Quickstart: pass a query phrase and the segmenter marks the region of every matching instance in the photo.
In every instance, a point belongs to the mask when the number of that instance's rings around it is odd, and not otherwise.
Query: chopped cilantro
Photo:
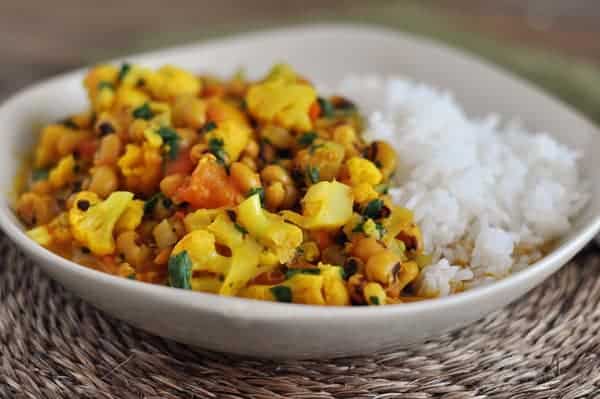
[[[380,199],[374,199],[368,203],[363,212],[363,216],[374,219],[380,217],[381,211],[384,205],[382,200]]]
[[[168,198],[164,196],[161,192],[158,192],[145,201],[143,209],[145,214],[152,212],[158,203],[159,200],[162,200],[162,203],[165,208],[170,208],[172,204],[172,201]]]
[[[152,119],[154,115],[148,103],[144,103],[144,104],[133,110],[133,114],[134,118],[148,120]]]
[[[226,164],[227,154],[224,149],[224,143],[222,139],[216,138],[211,138],[208,143],[209,151],[217,158],[218,162],[224,165]]]
[[[387,183],[383,183],[379,184],[374,187],[375,191],[376,191],[381,194],[387,194],[389,190],[389,184]]]
[[[288,303],[292,302],[292,292],[290,288],[286,286],[277,285],[269,289],[275,298],[278,302],[288,302]]]
[[[340,272],[343,279],[346,280],[357,272],[358,268],[358,262],[355,258],[350,258],[345,261],[344,266]]]
[[[112,83],[105,81],[100,81],[97,86],[98,90],[108,89],[113,90],[114,90],[114,86]]]
[[[377,222],[376,221],[375,226],[379,234],[380,238],[384,236],[386,232],[386,230],[384,226],[381,223]]]
[[[168,145],[169,149],[168,154],[170,159],[175,159],[177,156],[179,148],[179,143],[180,138],[176,131],[168,127],[161,126],[157,133],[162,139],[164,144]]]
[[[207,133],[217,128],[217,124],[213,121],[209,121],[201,127],[201,133]]]
[[[118,81],[122,81],[127,74],[128,74],[131,69],[131,65],[127,63],[123,63],[120,68],[118,75]]]
[[[289,268],[285,273],[285,279],[289,279],[293,277],[298,274],[319,275],[321,271],[320,269],[316,268],[307,268],[303,269],[293,268]]]
[[[49,174],[49,169],[38,168],[32,170],[31,177],[33,181],[45,180],[47,179]]]
[[[249,190],[250,191],[246,194],[246,198],[250,197],[256,194],[259,194],[259,196],[262,204],[263,202],[264,204],[265,195],[264,188],[260,187],[254,187]]]
[[[234,226],[236,229],[237,230],[243,234],[247,234],[248,232],[245,228],[237,223],[234,223]]]
[[[321,113],[325,118],[332,117],[334,114],[334,107],[332,103],[328,100],[321,97],[318,97],[317,101],[321,109]]]
[[[378,297],[376,296],[370,296],[369,298],[369,302],[373,305],[380,305],[380,302]]]
[[[364,225],[364,221],[358,224],[353,228],[352,232],[361,232],[365,231],[363,229]]]
[[[308,178],[311,183],[314,184],[318,183],[320,179],[320,175],[319,170],[317,167],[308,166],[306,171],[307,175]]]
[[[191,275],[192,263],[187,251],[184,250],[176,255],[169,258],[168,265],[169,284],[173,287],[185,289],[191,289],[190,279]]]
[[[76,130],[77,129],[79,129],[79,127],[71,118],[67,118],[61,122],[62,125],[68,128]]]
[[[324,144],[311,144],[309,148],[309,152],[310,154],[314,154],[316,150],[325,146]]]
[[[311,131],[303,134],[297,139],[298,143],[302,146],[307,146],[312,145],[312,144],[318,137],[317,133],[313,131]]]

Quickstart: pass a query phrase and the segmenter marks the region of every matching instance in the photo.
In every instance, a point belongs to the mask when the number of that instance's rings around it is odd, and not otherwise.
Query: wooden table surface
[[[217,1],[181,0],[167,2],[163,0],[106,0],[99,2],[80,0],[1,0],[0,5],[0,98],[38,79],[109,57],[126,54],[132,51],[186,42],[229,31],[253,29],[266,25],[293,23],[299,21],[330,20],[377,21],[379,17],[392,20],[395,12],[401,19],[407,6],[414,15],[419,14],[421,7],[425,20],[429,14],[441,15],[453,28],[479,35],[501,38],[520,46],[531,46],[549,49],[554,52],[570,54],[600,64],[600,0],[451,0],[399,1],[319,0],[287,1],[266,0],[244,1],[222,0]]]

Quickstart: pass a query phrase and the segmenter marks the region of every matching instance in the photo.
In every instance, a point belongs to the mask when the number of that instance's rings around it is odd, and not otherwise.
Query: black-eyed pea
[[[117,236],[116,242],[116,246],[119,252],[130,265],[137,269],[149,260],[151,255],[151,252],[150,248],[143,244],[138,244],[138,234],[134,231],[125,231]]]
[[[255,159],[249,156],[245,155],[239,161],[249,167],[252,171],[257,171],[257,167],[258,167],[256,162]]]
[[[364,262],[367,262],[371,257],[377,253],[382,251],[385,249],[382,244],[372,237],[361,236],[353,241],[351,249],[351,254],[356,257],[360,259]]]
[[[401,268],[401,258],[390,250],[383,250],[372,255],[368,260],[365,268],[366,276],[369,281],[375,281],[385,285],[391,284],[396,280]]]
[[[265,192],[265,204],[267,208],[272,211],[278,210],[285,199],[286,193],[284,185],[280,182],[275,182],[266,187]]]
[[[293,181],[287,170],[279,165],[272,164],[265,167],[261,172],[261,177],[263,181],[267,184],[278,182],[282,183],[284,185],[293,185]]]
[[[88,190],[96,193],[100,197],[105,198],[118,189],[119,183],[118,177],[113,167],[106,165],[101,165],[93,168],[91,172],[91,177]]]
[[[116,164],[118,160],[122,153],[123,147],[121,140],[119,136],[115,134],[105,135],[100,141],[100,144],[95,156],[94,163],[97,165],[112,165]]]
[[[353,275],[348,279],[347,284],[348,291],[353,304],[357,304],[358,305],[366,303],[363,291],[365,286],[366,286],[367,282],[364,275],[358,273]]]
[[[178,189],[182,184],[184,182],[185,176],[179,173],[175,173],[167,176],[162,179],[159,185],[161,192],[168,197],[173,197]]]
[[[230,176],[234,183],[241,193],[246,194],[253,188],[262,187],[261,180],[258,174],[245,164],[241,162],[233,162],[230,167]]]
[[[29,225],[40,225],[48,223],[56,214],[56,207],[55,200],[51,197],[47,195],[41,195],[36,193],[28,192],[20,196],[17,202],[16,210],[21,219]]]
[[[246,145],[246,146],[243,151],[244,155],[254,158],[258,157],[258,156],[260,152],[260,147],[256,140],[250,139]]]

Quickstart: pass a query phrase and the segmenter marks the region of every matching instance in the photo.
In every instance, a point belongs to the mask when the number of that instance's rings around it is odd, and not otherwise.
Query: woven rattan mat
[[[406,350],[364,357],[319,361],[276,362],[247,359],[206,352],[193,352],[190,348],[146,334],[106,315],[77,299],[46,277],[4,237],[0,237],[0,396],[6,398],[141,398],[408,398],[415,399],[438,398],[600,398],[600,256],[596,249],[589,249],[569,265],[523,299],[467,328]]]

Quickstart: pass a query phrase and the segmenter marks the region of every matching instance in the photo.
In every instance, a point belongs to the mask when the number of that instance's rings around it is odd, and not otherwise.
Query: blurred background
[[[229,34],[300,23],[325,21],[370,23],[427,36],[481,55],[535,82],[575,105],[600,122],[600,0],[370,0],[305,0],[301,1],[271,0],[238,1],[230,0],[209,1],[195,0],[105,0],[100,2],[80,0],[0,0],[0,99],[35,80],[101,60],[134,52],[207,39]]]

